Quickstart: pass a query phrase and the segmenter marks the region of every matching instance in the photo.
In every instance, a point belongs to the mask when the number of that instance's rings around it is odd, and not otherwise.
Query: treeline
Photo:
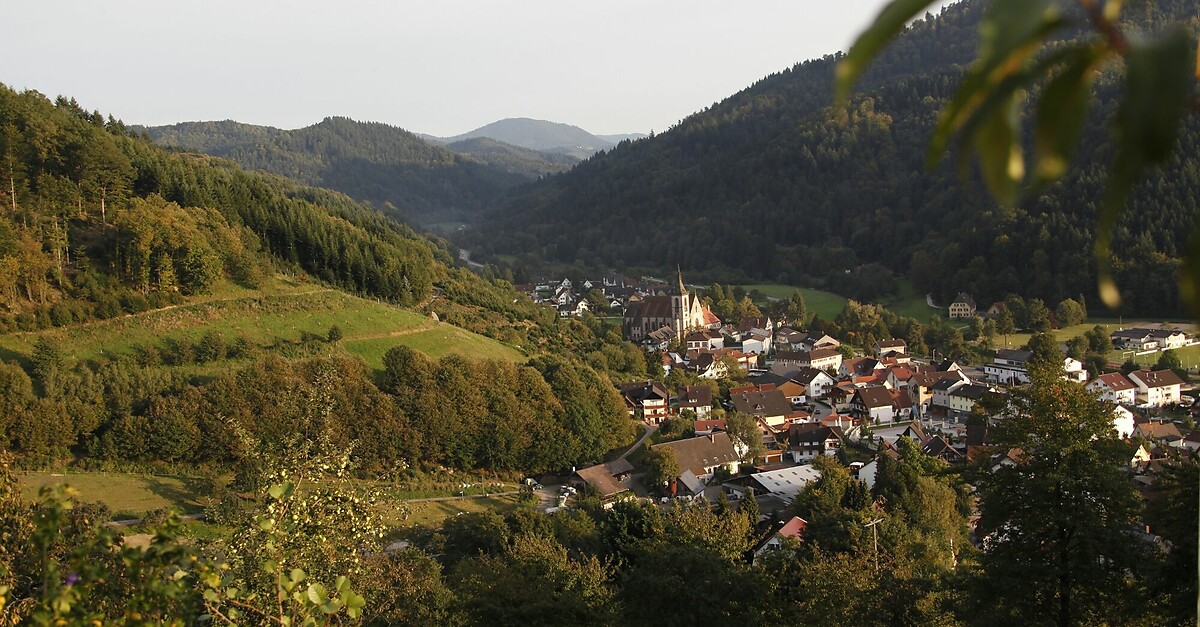
[[[1107,78],[1097,82],[1098,105],[1088,112],[1079,167],[1059,183],[1029,196],[1012,209],[998,208],[974,176],[961,177],[950,158],[932,172],[925,169],[926,154],[939,109],[954,92],[962,69],[974,56],[981,2],[965,2],[945,8],[939,16],[917,22],[873,63],[859,93],[845,108],[833,109],[831,87],[837,56],[802,63],[684,120],[668,132],[603,153],[567,173],[524,189],[466,237],[474,253],[514,255],[522,265],[541,259],[617,269],[682,267],[705,280],[805,284],[868,300],[895,288],[874,278],[908,274],[917,290],[945,300],[964,290],[983,303],[1013,292],[1052,303],[1083,293],[1096,303],[1092,244],[1111,146],[1106,120],[1113,114],[1120,88]],[[1169,316],[1182,314],[1175,276],[1196,216],[1192,193],[1200,176],[1193,165],[1200,123],[1193,115],[1186,119],[1175,159],[1136,190],[1114,238],[1114,263],[1129,314]],[[1171,21],[1191,22],[1193,4],[1163,0],[1127,12],[1135,27],[1154,28]]]
[[[232,159],[246,168],[274,173],[310,185],[336,190],[380,208],[395,217],[423,224],[474,219],[483,208],[509,189],[545,173],[565,169],[565,164],[551,163],[532,151],[475,145],[465,146],[466,157],[438,144],[430,143],[403,129],[381,123],[359,122],[343,117],[329,117],[314,125],[292,131],[228,122],[194,122],[144,129],[158,144]]]
[[[436,245],[369,208],[332,193],[241,170],[229,162],[170,153],[129,135],[120,121],[89,112],[62,96],[53,102],[34,91],[19,93],[0,85],[0,271],[0,322],[9,327],[36,328],[139,311],[177,301],[176,294],[204,293],[225,278],[253,288],[278,269],[305,272],[344,289],[407,306],[427,298],[450,257]]]
[[[560,471],[583,463],[600,461],[607,451],[633,439],[632,424],[608,376],[582,364],[542,356],[526,365],[448,355],[435,361],[405,346],[387,352],[382,390],[363,361],[335,353],[303,359],[287,359],[236,339],[231,342],[212,332],[195,344],[139,348],[135,355],[68,367],[56,346],[40,340],[31,359],[30,374],[14,363],[0,363],[0,448],[18,453],[21,464],[32,467],[69,462],[85,467],[150,467],[156,464],[196,464],[228,469],[244,465],[325,434],[333,444],[348,448],[354,443],[354,460],[365,475],[374,476],[409,467],[417,469],[441,466],[462,470],[530,472]],[[247,361],[207,382],[194,380],[161,364],[213,363],[230,357]]]
[[[346,480],[344,458],[332,455],[308,457],[309,449],[282,450],[262,473],[252,501],[212,511],[237,532],[202,544],[187,540],[169,522],[147,550],[126,548],[98,526],[95,508],[62,509],[54,498],[35,505],[21,501],[5,459],[0,456],[0,522],[11,540],[0,553],[1,597],[22,616],[36,611],[65,621],[98,620],[132,611],[156,620],[174,618],[188,623],[234,609],[242,624],[273,624],[272,618],[332,615],[374,625],[736,625],[823,624],[836,625],[1189,624],[1194,620],[1195,462],[1168,463],[1143,516],[1172,550],[1165,555],[1134,532],[1142,504],[1119,467],[1130,448],[1112,437],[1110,415],[1075,383],[1067,388],[1029,397],[1038,409],[999,434],[1007,447],[1063,431],[1055,411],[1065,401],[1085,413],[1069,433],[1083,437],[1054,439],[1010,468],[979,464],[957,474],[904,437],[879,458],[873,489],[852,478],[841,462],[822,456],[813,463],[820,472],[781,513],[763,517],[752,493],[735,505],[723,497],[711,504],[656,506],[629,500],[604,509],[598,496],[585,491],[571,507],[550,515],[533,511],[528,491],[515,511],[474,513],[448,518],[440,530],[411,538],[410,549],[382,550],[386,501]],[[760,540],[793,516],[804,518],[803,536],[753,554]],[[983,551],[973,545],[968,516],[983,512],[975,533],[990,540]],[[70,601],[55,603],[68,580]],[[1071,455],[1075,465],[1062,464],[1061,454]],[[278,588],[302,593],[278,596]]]

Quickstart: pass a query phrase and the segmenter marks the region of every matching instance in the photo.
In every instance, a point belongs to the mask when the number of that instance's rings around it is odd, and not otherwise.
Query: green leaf
[[[1111,236],[1129,193],[1148,167],[1160,163],[1168,158],[1175,143],[1178,124],[1194,70],[1190,38],[1186,31],[1178,28],[1152,40],[1133,39],[1126,60],[1126,79],[1122,101],[1115,121],[1116,158],[1112,167],[1098,221],[1094,252],[1097,263],[1100,295],[1107,306],[1114,308],[1120,305],[1120,295],[1112,278],[1111,263]]]
[[[952,135],[961,131],[964,141],[975,141],[975,129],[994,114],[994,109],[1010,102],[1010,94],[1029,85],[1065,57],[1068,51],[1054,51],[1030,66],[1028,62],[1045,37],[1065,24],[1054,0],[1014,0],[1012,10],[1009,3],[1003,3],[1003,10],[992,8],[981,23],[981,52],[962,80],[953,98],[942,110],[930,144],[927,161],[929,167],[934,166],[941,158]]]
[[[309,601],[315,605],[321,605],[328,600],[327,592],[324,586],[318,583],[314,583],[309,586],[306,593]]]
[[[271,497],[277,500],[292,494],[294,489],[294,484],[287,482],[273,485],[269,488],[268,493]]]
[[[352,592],[349,592],[343,596],[342,601],[346,608],[348,615],[352,618],[357,618],[366,604],[365,598]]]
[[[275,574],[278,570],[278,563],[274,560],[269,559],[263,561],[261,564],[262,571],[269,574]]]
[[[1104,50],[1094,46],[1072,48],[1064,60],[1064,68],[1047,83],[1040,99],[1035,126],[1035,149],[1037,157],[1035,176],[1040,183],[1048,183],[1063,176],[1076,151],[1081,135],[1091,94],[1091,88],[1095,65],[1103,58]]]
[[[925,8],[932,4],[932,0],[893,0],[884,7],[868,29],[859,35],[849,51],[838,64],[836,71],[836,98],[839,103],[845,102],[854,83],[864,70],[867,65],[908,22]]]
[[[1020,184],[1024,177],[1024,162],[1017,127],[1019,123],[1019,113],[1024,92],[1013,92],[1003,106],[985,120],[975,135],[974,149],[979,155],[981,173],[990,190],[999,202],[1007,206],[1014,204]]]
[[[298,583],[306,577],[306,573],[302,569],[296,568],[291,571],[290,576],[290,580],[294,583]]]

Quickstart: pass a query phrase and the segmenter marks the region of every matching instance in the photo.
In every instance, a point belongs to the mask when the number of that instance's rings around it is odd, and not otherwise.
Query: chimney
[[[710,440],[711,443],[715,443],[715,434],[714,432],[710,432],[708,436]]]

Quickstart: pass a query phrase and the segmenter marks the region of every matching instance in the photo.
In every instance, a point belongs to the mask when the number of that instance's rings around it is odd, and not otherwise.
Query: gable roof
[[[792,424],[789,429],[789,445],[794,446],[809,445],[822,443],[830,439],[843,439],[842,429],[835,426],[828,426],[818,423]]]
[[[856,391],[855,395],[866,407],[871,409],[892,406],[892,398],[890,392],[887,388],[881,386],[860,388]]]
[[[636,404],[640,404],[648,399],[657,399],[665,401],[669,401],[669,393],[663,384],[655,381],[642,381],[622,384],[620,388],[622,394],[629,403]]]
[[[764,391],[740,391],[735,393],[731,389],[731,399],[737,411],[748,414],[764,416],[776,416],[785,415],[792,410],[790,402],[783,392],[775,389]]]
[[[617,475],[628,473],[633,470],[632,464],[624,458],[578,470],[575,474],[598,491],[605,498],[628,490],[629,488],[616,479]]]
[[[650,449],[665,448],[673,450],[681,469],[690,470],[698,477],[707,474],[706,469],[727,463],[736,462],[739,458],[727,433],[723,432],[719,432],[706,436],[702,436],[653,445]]]
[[[1182,439],[1182,435],[1174,423],[1167,423],[1149,422],[1137,425],[1135,431],[1147,439],[1158,440],[1177,440]]]
[[[681,408],[687,408],[707,406],[711,406],[712,402],[712,392],[710,388],[706,386],[686,386],[677,390],[678,401]]]
[[[1098,376],[1088,385],[1099,382],[1113,392],[1117,392],[1135,389],[1136,385],[1120,372],[1115,372]]]
[[[1184,384],[1178,375],[1170,369],[1154,371],[1142,370],[1131,372],[1129,378],[1139,381],[1148,388],[1158,388]]]

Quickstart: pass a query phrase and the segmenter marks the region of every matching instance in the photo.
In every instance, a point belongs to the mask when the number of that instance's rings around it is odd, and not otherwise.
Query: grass
[[[834,293],[821,290],[777,284],[755,284],[740,286],[747,291],[756,290],[768,297],[782,299],[790,296],[797,290],[801,292],[809,312],[814,313],[823,319],[830,320],[834,319],[843,309],[847,299]]]
[[[906,278],[897,279],[898,292],[897,296],[888,299],[884,299],[880,302],[884,307],[900,316],[913,318],[923,323],[928,323],[936,314],[945,317],[947,311],[943,309],[932,308],[928,306],[924,295],[917,294],[910,281]]]
[[[23,498],[35,499],[42,487],[65,483],[77,490],[81,501],[104,503],[114,514],[113,519],[140,518],[148,512],[163,508],[174,507],[186,513],[197,513],[203,510],[205,499],[213,487],[208,479],[167,476],[88,472],[79,474],[54,474],[36,473],[17,475]]]
[[[408,345],[435,358],[448,353],[522,361],[524,357],[517,351],[499,342],[388,304],[360,298],[320,286],[277,279],[262,291],[252,291],[227,285],[214,295],[184,305],[68,327],[0,336],[0,356],[11,359],[24,359],[30,355],[38,338],[45,336],[56,342],[68,360],[86,360],[114,354],[129,353],[137,346],[161,345],[168,339],[196,341],[209,331],[221,332],[228,342],[242,335],[257,345],[269,345],[279,338],[297,340],[303,332],[324,336],[330,327],[338,325],[344,333],[342,344],[347,351],[364,359],[375,368],[381,367],[382,355],[387,349],[400,344]]]
[[[414,525],[432,529],[441,527],[445,519],[464,513],[477,513],[487,511],[493,511],[500,514],[505,514],[517,508],[516,495],[508,495],[454,500],[450,501],[431,501],[404,504],[407,511],[402,514],[396,513],[386,519],[389,524],[410,526]]]

